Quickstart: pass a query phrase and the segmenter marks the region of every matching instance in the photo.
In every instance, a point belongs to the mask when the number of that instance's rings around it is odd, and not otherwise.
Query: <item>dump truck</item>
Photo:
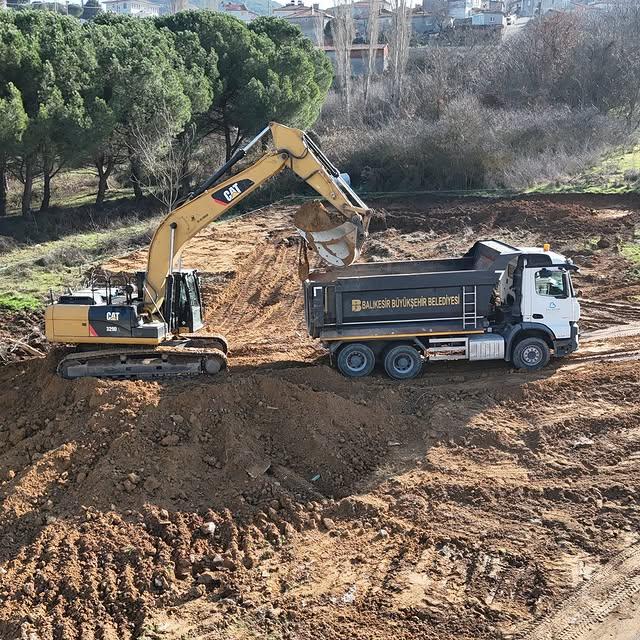
[[[516,247],[497,240],[483,240],[475,243],[465,255],[455,258],[355,264],[336,270],[311,271],[304,282],[305,318],[309,335],[321,341],[329,350],[332,362],[347,377],[361,377],[370,374],[379,363],[390,377],[397,379],[415,378],[426,362],[459,360],[505,360],[519,369],[536,370],[545,366],[552,357],[566,356],[578,348],[580,308],[570,275],[578,269],[570,259],[551,250],[549,245],[540,248]]]

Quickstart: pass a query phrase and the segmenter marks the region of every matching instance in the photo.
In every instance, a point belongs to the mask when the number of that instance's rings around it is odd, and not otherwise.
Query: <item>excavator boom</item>
[[[370,211],[352,189],[338,170],[303,131],[272,122],[216,172],[184,202],[167,216],[157,228],[150,245],[144,292],[145,305],[150,313],[158,312],[164,300],[166,280],[185,244],[202,229],[216,220],[271,178],[288,167],[335,208],[339,222],[332,224],[329,215],[321,220],[302,217],[296,220],[299,232],[312,250],[316,251],[325,262],[332,266],[345,266],[351,264],[358,256],[366,235]],[[223,181],[217,181],[246,155],[248,151],[271,132],[274,148],[248,167]]]

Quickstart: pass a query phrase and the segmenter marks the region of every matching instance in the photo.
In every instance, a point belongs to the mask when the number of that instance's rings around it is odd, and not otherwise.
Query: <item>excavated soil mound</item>
[[[535,374],[514,373],[504,362],[432,364],[418,380],[397,383],[377,374],[365,380],[348,380],[329,368],[323,351],[305,336],[290,209],[271,209],[218,226],[198,236],[184,262],[202,270],[208,303],[207,328],[226,332],[231,344],[231,371],[214,378],[167,382],[65,381],[53,375],[57,354],[0,368],[0,638],[39,640],[224,638],[359,639],[487,639],[528,637],[530,624],[551,612],[607,566],[627,568],[629,563],[604,563],[639,540],[640,370],[638,363],[638,279],[618,253],[621,243],[631,241],[638,213],[609,204],[602,209],[584,203],[510,201],[505,203],[387,206],[387,226],[373,234],[369,259],[426,257],[465,250],[481,236],[525,244],[551,239],[555,249],[571,251],[581,265],[587,323],[611,328],[586,342],[579,354]],[[107,265],[114,270],[135,270],[145,256],[140,252]],[[613,587],[627,578],[612,569],[607,578]]]
[[[333,638],[390,637],[497,638],[551,609],[605,559],[637,538],[640,515],[635,458],[640,450],[640,372],[636,361],[547,371],[536,377],[510,373],[503,367],[441,368],[410,384],[391,383],[380,375],[365,383],[347,380],[324,366],[222,376],[213,380],[167,384],[139,382],[64,381],[51,374],[51,361],[35,361],[2,373],[0,440],[1,497],[0,528],[0,637],[77,638],[184,637],[177,633],[149,633],[175,628],[194,637],[230,637],[245,625],[260,637]]]

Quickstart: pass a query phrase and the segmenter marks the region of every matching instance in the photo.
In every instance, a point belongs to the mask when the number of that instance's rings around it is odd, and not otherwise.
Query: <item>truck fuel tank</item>
[[[472,361],[477,360],[493,360],[504,359],[505,353],[505,342],[503,336],[493,333],[486,333],[479,335],[473,335],[468,337],[468,359]]]

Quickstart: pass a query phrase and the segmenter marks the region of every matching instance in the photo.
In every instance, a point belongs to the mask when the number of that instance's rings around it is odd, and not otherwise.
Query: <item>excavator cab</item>
[[[183,333],[190,333],[198,331],[204,326],[203,319],[204,308],[197,269],[174,271],[167,276],[165,293],[161,311],[170,334],[177,335]],[[142,301],[146,272],[137,272],[137,285],[139,300]]]
[[[171,331],[176,334],[189,333],[200,330],[203,326],[203,306],[198,275],[195,270],[184,270],[171,273],[167,280],[167,288],[172,290],[171,294],[165,299],[165,303],[171,308],[171,312],[165,315]]]

